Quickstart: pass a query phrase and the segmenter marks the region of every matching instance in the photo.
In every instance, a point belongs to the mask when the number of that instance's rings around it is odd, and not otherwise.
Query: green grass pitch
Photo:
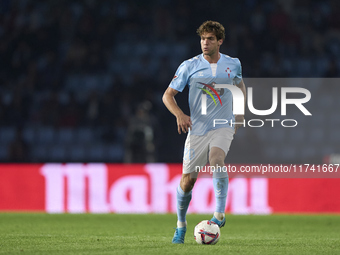
[[[193,229],[198,222],[205,219],[210,219],[211,215],[188,215],[188,230],[184,244],[171,244],[177,215],[165,215],[151,214],[145,215],[89,214],[63,214],[57,215],[33,213],[0,213],[0,254],[129,254],[225,254],[333,254],[340,254],[340,216],[332,215],[272,215],[268,216],[242,215],[227,215],[227,225],[221,229],[221,237],[217,245],[197,245],[193,237]]]

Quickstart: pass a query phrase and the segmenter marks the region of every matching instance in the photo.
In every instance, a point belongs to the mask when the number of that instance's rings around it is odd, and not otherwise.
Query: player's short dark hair
[[[223,39],[224,41],[225,37],[225,29],[223,26],[223,25],[216,21],[214,21],[208,20],[210,21],[205,21],[197,30],[197,34],[200,36],[205,33],[214,33],[217,39],[218,40]]]

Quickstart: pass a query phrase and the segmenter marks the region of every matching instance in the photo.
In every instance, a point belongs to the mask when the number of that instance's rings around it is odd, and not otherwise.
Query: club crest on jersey
[[[231,70],[229,67],[225,70],[228,74],[228,78],[230,78]]]

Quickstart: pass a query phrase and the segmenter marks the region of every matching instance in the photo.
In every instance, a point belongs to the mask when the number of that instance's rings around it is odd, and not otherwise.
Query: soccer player
[[[219,84],[227,84],[236,86],[242,91],[245,99],[246,95],[245,87],[242,77],[241,65],[239,59],[220,53],[219,49],[225,37],[225,29],[221,24],[215,21],[206,21],[198,28],[197,32],[201,39],[201,48],[203,53],[182,63],[177,70],[173,79],[163,95],[163,102],[170,112],[176,117],[179,134],[188,132],[185,144],[183,162],[183,171],[181,180],[177,190],[177,226],[172,243],[183,243],[186,231],[186,214],[191,199],[191,195],[197,176],[197,167],[203,167],[209,162],[211,166],[220,169],[224,166],[224,162],[234,135],[239,127],[243,125],[244,115],[233,115],[232,106],[232,92],[228,89],[215,87]],[[211,220],[221,227],[225,226],[225,210],[228,187],[228,173],[221,171],[213,173],[213,183],[216,202],[216,208]],[[175,99],[176,94],[182,91],[187,84],[189,88],[189,100],[190,116],[186,115],[178,106]],[[216,125],[213,121],[218,119],[228,120],[219,123],[225,123]]]

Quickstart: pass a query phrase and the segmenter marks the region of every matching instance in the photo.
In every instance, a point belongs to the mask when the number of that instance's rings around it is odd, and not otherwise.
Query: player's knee
[[[224,156],[222,155],[213,155],[211,156],[209,161],[211,166],[218,166],[222,167],[224,164]]]
[[[216,166],[214,167],[220,166],[220,167],[224,166],[225,152],[221,149],[213,147],[210,152],[209,157],[209,162],[211,166]]]

